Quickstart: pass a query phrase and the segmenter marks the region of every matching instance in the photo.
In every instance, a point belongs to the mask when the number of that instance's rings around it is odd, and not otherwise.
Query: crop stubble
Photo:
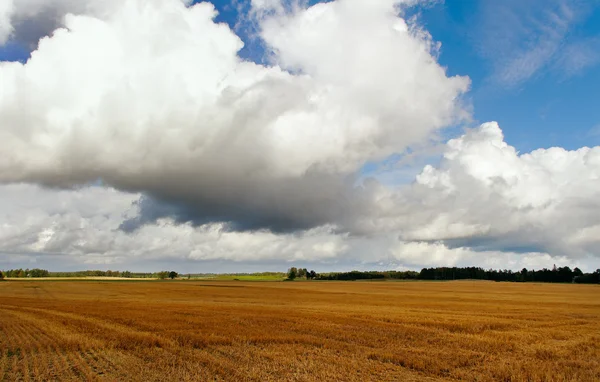
[[[9,281],[0,283],[0,379],[9,381],[102,380],[277,381],[281,380],[314,381],[425,381],[430,380],[509,381],[600,381],[600,285],[517,284],[484,282],[299,282],[294,283],[225,281],[106,282],[94,281]]]

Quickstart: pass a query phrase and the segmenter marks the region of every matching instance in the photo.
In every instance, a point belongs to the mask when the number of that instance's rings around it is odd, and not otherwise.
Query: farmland
[[[600,381],[600,287],[596,285],[474,282],[258,282],[232,281],[152,281],[136,283],[117,281],[3,281],[0,285],[0,380],[80,380],[295,381],[399,381],[458,380],[481,381]]]

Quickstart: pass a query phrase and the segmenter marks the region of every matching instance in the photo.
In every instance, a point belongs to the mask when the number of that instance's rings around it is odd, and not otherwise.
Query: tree
[[[169,277],[169,272],[165,271],[161,271],[156,274],[158,279],[164,280],[165,279],[168,277]]]
[[[573,278],[573,273],[571,269],[567,266],[563,267],[558,268],[557,276],[557,280],[555,281],[562,282],[572,282]]]
[[[297,276],[298,271],[296,267],[292,267],[288,270],[287,274],[287,278],[290,280],[294,280]]]
[[[4,279],[4,275],[2,271],[0,271],[0,280],[3,280]]]
[[[38,278],[44,277],[48,277],[49,276],[49,272],[47,270],[35,268],[34,269],[28,270],[27,273],[27,277]]]
[[[297,271],[297,277],[300,278],[305,278],[306,276],[306,269],[299,268]]]
[[[311,270],[311,271],[307,273],[307,278],[312,279],[316,279],[318,277],[317,273],[313,270]]]
[[[525,268],[523,268],[520,273],[521,273],[521,281],[525,282],[526,280],[527,282],[527,276],[528,270]]]
[[[168,277],[172,280],[176,278],[177,276],[178,278],[178,273],[174,271],[170,271],[172,272],[169,272],[169,276]]]

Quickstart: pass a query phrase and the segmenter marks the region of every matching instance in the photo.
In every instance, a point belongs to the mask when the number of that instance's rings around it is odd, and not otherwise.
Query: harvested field
[[[120,277],[94,276],[72,277],[40,277],[33,280],[29,279],[25,280],[22,278],[6,278],[6,280],[19,281],[95,281],[144,281],[159,280],[156,278],[132,278]]]
[[[456,381],[600,381],[600,287],[595,285],[516,284],[485,282],[333,282],[153,281],[142,283],[90,281],[0,281],[0,379],[10,381],[86,380],[287,381]]]

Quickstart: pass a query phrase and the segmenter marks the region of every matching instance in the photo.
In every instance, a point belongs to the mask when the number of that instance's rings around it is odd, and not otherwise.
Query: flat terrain
[[[123,277],[91,276],[84,276],[80,277],[42,277],[33,279],[15,278],[7,278],[4,280],[11,281],[80,281],[82,280],[89,281],[142,281],[159,280],[156,278],[127,278]]]
[[[10,381],[27,380],[110,380],[129,381],[178,380],[201,381],[426,381],[431,380],[502,381],[600,381],[600,285],[519,284],[483,282],[278,282],[210,281],[151,281],[142,283],[90,281],[0,281],[0,379]]]

